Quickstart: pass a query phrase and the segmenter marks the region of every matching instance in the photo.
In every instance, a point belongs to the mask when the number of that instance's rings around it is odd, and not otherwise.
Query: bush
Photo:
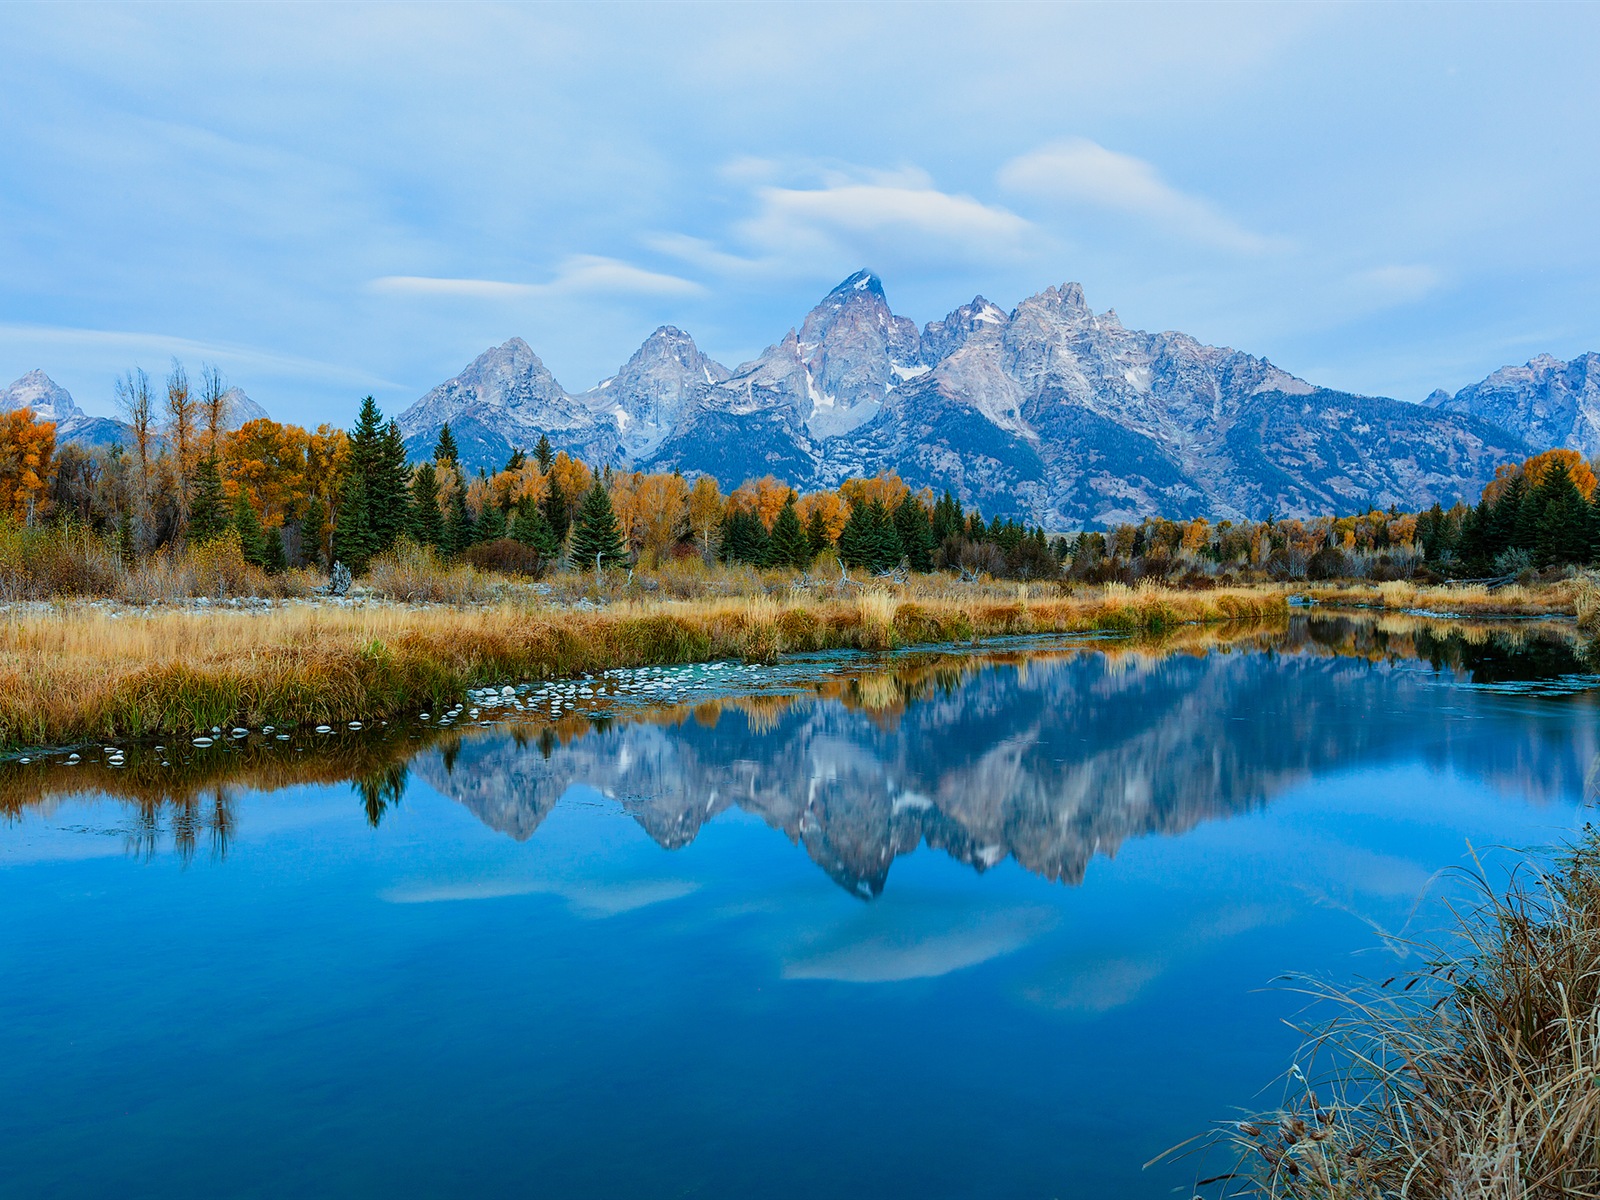
[[[480,570],[536,578],[543,574],[548,564],[546,557],[539,550],[509,538],[502,538],[471,546],[460,555],[467,564]]]

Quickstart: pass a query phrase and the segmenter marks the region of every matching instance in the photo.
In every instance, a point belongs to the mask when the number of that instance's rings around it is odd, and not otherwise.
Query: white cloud
[[[741,158],[724,166],[722,178],[749,188],[754,211],[729,229],[727,249],[707,239],[681,234],[662,234],[648,240],[651,247],[716,275],[830,277],[868,262],[878,266],[889,260],[913,266],[1015,262],[1027,254],[1041,240],[1037,227],[1023,216],[965,194],[941,191],[925,172],[913,166],[892,170],[785,165],[762,159]],[[784,185],[773,181],[780,175],[789,179]]]
[[[913,895],[878,900],[873,906],[785,960],[783,978],[874,984],[943,976],[1017,951],[1052,927],[1057,915],[1048,908],[1023,906],[984,910]]]
[[[1248,231],[1216,210],[1207,200],[1183,192],[1166,182],[1153,165],[1141,159],[1113,151],[1081,136],[1056,142],[1007,162],[997,176],[1003,188],[1041,199],[1083,204],[1144,219],[1173,235],[1230,250],[1254,254],[1285,248],[1287,242]]]
[[[691,280],[634,266],[618,259],[582,254],[565,260],[548,283],[529,283],[482,279],[421,276],[385,276],[370,281],[369,290],[386,294],[451,297],[493,300],[510,300],[540,296],[681,296],[702,294],[705,288]]]

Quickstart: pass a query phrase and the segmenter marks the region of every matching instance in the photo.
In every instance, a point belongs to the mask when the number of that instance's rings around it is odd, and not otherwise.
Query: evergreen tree
[[[470,547],[477,540],[475,524],[465,502],[465,490],[461,487],[457,487],[452,497],[450,509],[445,524],[445,547],[450,554],[458,554]]]
[[[554,557],[557,552],[557,542],[540,508],[525,497],[518,505],[516,518],[511,528],[510,535],[516,541],[537,551],[546,558]]]
[[[302,554],[308,564],[317,569],[324,569],[329,565],[323,558],[327,532],[327,507],[321,495],[313,494],[307,502],[306,511],[301,523],[301,536]]]
[[[801,570],[808,568],[812,557],[806,533],[801,524],[791,495],[774,521],[766,549],[766,564],[778,567],[790,567]]]
[[[908,493],[894,512],[893,523],[902,553],[913,570],[927,572],[933,569],[933,552],[936,542],[928,514],[919,500]]]
[[[505,472],[514,472],[520,470],[526,462],[526,455],[522,449],[518,448],[513,450],[504,468]]]
[[[1481,574],[1487,571],[1490,556],[1487,551],[1487,540],[1490,535],[1493,518],[1492,506],[1481,498],[1475,509],[1469,509],[1462,520],[1458,541],[1457,554],[1464,570],[1470,574]]]
[[[941,544],[949,537],[961,534],[964,530],[964,518],[961,505],[947,488],[935,506],[932,521],[932,533],[935,544]]]
[[[547,436],[542,433],[535,448],[534,454],[542,473],[548,473],[554,459],[554,453]]]
[[[505,537],[507,533],[507,524],[505,515],[495,504],[486,504],[477,522],[476,541],[483,542],[494,541]]]
[[[982,542],[988,540],[988,529],[981,515],[980,511],[975,508],[967,519],[966,536],[971,542]]]
[[[881,500],[875,499],[867,504],[854,507],[839,540],[839,554],[845,564],[878,572],[898,565],[904,553],[892,519]]]
[[[1513,478],[1494,503],[1488,535],[1485,540],[1487,556],[1491,561],[1500,554],[1515,546],[1523,499],[1527,490],[1525,478],[1520,473]]]
[[[372,535],[367,519],[368,509],[365,492],[365,481],[358,475],[354,475],[345,482],[333,535],[333,559],[341,563],[355,575],[365,571],[373,553]]]
[[[813,509],[806,525],[806,533],[809,552],[813,559],[830,546],[827,527],[819,506]]]
[[[434,462],[457,466],[459,461],[458,448],[449,426],[446,422],[442,427],[436,444],[433,456]]]
[[[769,537],[759,518],[752,513],[736,507],[726,515],[721,527],[719,542],[719,557],[726,563],[742,563],[758,565],[766,561]]]
[[[264,566],[269,574],[281,574],[288,568],[281,527],[274,526],[265,531]]]
[[[421,464],[413,477],[411,487],[411,505],[413,533],[417,541],[436,550],[445,550],[445,522],[439,503],[439,487],[437,471],[433,462]]]
[[[229,526],[229,518],[215,457],[208,456],[199,462],[195,472],[187,531],[188,540],[193,544],[202,544],[223,534]]]
[[[552,476],[548,481],[548,487],[542,504],[545,518],[558,549],[566,543],[570,525],[566,497],[558,481]],[[541,436],[541,445],[548,451],[548,442]]]
[[[266,564],[265,534],[259,518],[244,489],[241,487],[235,501],[232,524],[239,537],[241,551],[245,560],[253,565],[264,568]]]
[[[366,480],[366,496],[368,511],[368,522],[375,554],[390,550],[399,538],[411,532],[412,519],[411,510],[410,472],[402,432],[392,419],[380,432],[373,450],[371,464]]]
[[[1566,463],[1558,461],[1548,469],[1535,490],[1530,494],[1528,506],[1537,513],[1534,553],[1535,564],[1542,566],[1571,564],[1585,561],[1589,555],[1588,507],[1572,478]]]
[[[616,515],[605,487],[598,480],[585,496],[572,531],[571,556],[574,563],[584,567],[591,565],[610,566],[622,564],[627,557]]]

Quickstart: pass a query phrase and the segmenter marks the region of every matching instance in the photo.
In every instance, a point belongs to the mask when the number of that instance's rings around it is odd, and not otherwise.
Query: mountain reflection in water
[[[1298,616],[1282,628],[1187,630],[1164,642],[1101,642],[967,653],[907,654],[873,662],[819,664],[810,678],[697,704],[545,721],[521,715],[466,729],[408,728],[282,742],[256,735],[181,758],[135,746],[123,768],[88,762],[66,769],[60,757],[0,767],[0,808],[14,813],[73,795],[103,793],[130,805],[129,848],[149,856],[169,837],[177,854],[226,856],[234,794],[349,779],[373,826],[420,780],[512,839],[529,839],[571,788],[582,784],[613,798],[661,847],[683,847],[721,813],[740,808],[782,832],[842,887],[866,899],[882,893],[894,860],[925,844],[981,872],[1008,858],[1044,878],[1077,885],[1097,854],[1111,855],[1127,838],[1185,832],[1198,824],[1260,807],[1308,776],[1408,755],[1536,800],[1579,794],[1599,748],[1587,723],[1576,737],[1545,738],[1530,711],[1489,699],[1510,687],[1583,693],[1590,669],[1571,629],[1556,623],[1479,624],[1414,617]]]

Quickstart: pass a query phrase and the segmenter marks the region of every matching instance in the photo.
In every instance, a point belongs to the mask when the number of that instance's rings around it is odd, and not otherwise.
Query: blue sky
[[[1547,350],[1565,358],[1600,346],[1600,5],[1117,6],[867,5],[264,7],[0,6],[0,384],[40,366],[93,412],[109,412],[115,373],[210,361],[283,420],[347,422],[367,391],[395,412],[495,342],[522,335],[572,391],[610,374],[659,323],[677,324],[730,366],[783,335],[831,285],[862,265],[881,273],[894,309],[924,323],[980,292],[1006,307],[1054,282],[1081,280],[1091,303],[1140,328],[1174,328],[1258,354],[1325,385],[1413,400]]]

